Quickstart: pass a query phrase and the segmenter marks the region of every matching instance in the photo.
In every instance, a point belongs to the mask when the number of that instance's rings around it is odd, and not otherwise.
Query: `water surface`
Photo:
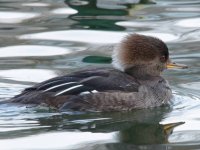
[[[171,58],[176,62],[188,65],[189,69],[179,70],[166,70],[163,75],[169,82],[173,91],[174,97],[170,107],[163,107],[150,110],[138,110],[133,112],[123,113],[88,113],[82,114],[78,113],[66,112],[61,113],[44,106],[36,107],[28,107],[17,105],[12,105],[4,104],[0,105],[0,147],[4,150],[27,150],[46,149],[50,150],[79,149],[111,150],[148,149],[158,150],[165,149],[200,149],[200,72],[199,65],[200,49],[199,45],[200,39],[200,0],[158,0],[154,2],[146,0],[126,0],[122,1],[118,0],[42,0],[0,0],[0,100],[4,101],[19,93],[23,89],[32,85],[50,78],[77,70],[92,67],[110,66],[109,61],[93,62],[82,61],[89,56],[105,56],[109,58],[112,52],[113,44],[119,42],[123,37],[129,33],[138,33],[155,36],[166,42],[170,50]],[[175,126],[173,130],[165,130],[171,122]]]

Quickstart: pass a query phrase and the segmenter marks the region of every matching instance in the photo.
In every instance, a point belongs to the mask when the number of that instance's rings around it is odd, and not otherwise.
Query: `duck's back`
[[[54,78],[35,85],[35,86],[26,89],[20,94],[11,99],[11,101],[16,103],[35,104],[48,104],[48,105],[63,109],[63,108],[67,109],[80,110],[93,109],[93,107],[100,107],[93,110],[100,110],[104,109],[107,104],[114,107],[117,103],[124,103],[120,101],[120,93],[129,93],[138,92],[138,87],[139,89],[140,84],[135,78],[129,75],[115,69],[107,68],[100,68],[98,69],[84,70],[72,73],[67,75]],[[120,104],[118,105],[124,105]]]

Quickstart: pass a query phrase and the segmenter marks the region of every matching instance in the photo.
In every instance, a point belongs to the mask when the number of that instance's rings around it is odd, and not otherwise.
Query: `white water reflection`
[[[0,73],[0,77],[3,78],[19,81],[23,81],[36,82],[40,82],[56,76],[58,75],[53,71],[40,69],[12,69],[10,70],[1,70]]]
[[[121,26],[126,27],[141,27],[139,28],[144,27],[150,28],[151,27],[157,26],[160,24],[152,22],[150,23],[152,24],[147,24],[144,22],[137,22],[133,21],[135,22],[131,21],[121,21],[119,22],[118,22],[115,24]]]
[[[165,119],[160,123],[165,124],[175,122],[185,122],[185,123],[177,128],[174,129],[174,131],[184,131],[195,130],[199,130],[200,123],[199,122],[200,117],[196,115],[200,113],[199,106],[200,108],[200,104],[199,97],[194,97],[196,96],[190,97],[189,94],[185,96],[177,93],[175,94],[174,92],[173,107],[173,111],[166,116]],[[195,120],[194,118],[195,115]]]
[[[179,131],[175,132],[172,136],[169,137],[168,141],[171,143],[179,143],[183,145],[184,145],[184,143],[188,144],[189,145],[197,145],[197,148],[183,148],[183,150],[188,150],[186,149],[193,150],[197,150],[197,149],[199,150],[200,134],[199,130],[195,130],[195,129],[192,131]]]
[[[31,34],[28,34],[20,36],[19,39],[35,39],[52,40],[59,41],[57,40],[66,41],[82,42],[87,43],[95,43],[106,44],[117,43],[129,33],[124,32],[120,32],[104,31],[86,30],[70,30],[68,31],[59,31],[47,32]],[[145,32],[138,32],[136,33],[147,35],[158,37],[164,41],[172,41],[179,38],[177,36],[167,33],[163,33]]]
[[[98,64],[85,64],[81,62],[82,56],[103,54],[109,57],[112,49],[104,48],[103,47],[94,52],[94,43],[103,44],[113,44],[118,42],[129,33],[134,32],[155,36],[166,42],[170,42],[169,46],[176,59],[181,63],[189,65],[194,64],[188,72],[174,73],[170,71],[167,78],[171,79],[172,89],[176,89],[182,93],[175,94],[176,100],[172,112],[164,116],[163,122],[169,123],[173,122],[184,121],[184,124],[176,128],[174,134],[170,136],[169,143],[163,145],[169,145],[170,143],[181,144],[180,142],[190,142],[191,145],[199,139],[199,112],[200,104],[199,97],[194,95],[199,95],[198,68],[198,57],[199,25],[199,7],[197,0],[193,1],[189,0],[176,2],[171,0],[163,1],[159,1],[154,5],[113,5],[107,6],[102,4],[101,0],[90,8],[82,5],[90,3],[87,1],[70,1],[73,8],[64,4],[64,0],[54,4],[55,0],[46,1],[42,0],[21,1],[17,0],[4,0],[1,7],[3,12],[0,13],[0,23],[8,22],[11,25],[1,24],[2,38],[0,42],[4,47],[0,48],[1,69],[0,72],[0,91],[1,101],[18,94],[25,88],[34,83],[19,82],[20,81],[40,82],[58,75],[55,70],[44,70],[40,68],[58,68],[60,73],[68,68],[78,69],[84,66],[92,66],[99,67]],[[80,133],[77,129],[90,129],[90,120],[98,120],[98,116],[91,119],[91,115],[85,118],[79,118],[75,116],[63,116],[63,114],[55,115],[52,119],[48,120],[52,115],[47,108],[42,108],[36,111],[34,108],[19,107],[14,104],[14,106],[4,105],[0,105],[0,131],[5,131],[1,134],[0,149],[7,150],[54,149],[73,149],[77,144],[77,147],[85,146],[84,149],[93,144],[98,144],[102,142],[115,142],[115,133],[105,133],[99,134],[87,132]],[[66,55],[75,50],[88,47],[87,43],[92,44],[90,50],[77,55]],[[112,9],[108,15],[102,16],[107,11],[95,7]],[[117,6],[122,7],[128,7],[124,11],[116,10]],[[149,149],[150,144],[145,146],[138,146],[139,149]],[[122,148],[127,143],[117,141]],[[117,124],[117,131],[123,130],[119,124]],[[157,143],[153,143],[155,149],[159,149]],[[114,148],[106,146],[100,148],[110,149]],[[51,57],[57,55],[64,55],[64,57]],[[116,17],[113,12],[119,13],[116,21]],[[78,12],[74,8],[80,12],[77,15],[69,16]],[[89,27],[88,30],[82,30],[85,26]],[[173,149],[178,149],[170,145],[168,148]],[[120,12],[129,12],[124,14],[120,16]],[[101,127],[97,126],[95,128],[101,131]],[[115,24],[122,27],[116,29]],[[195,93],[184,96],[185,93]],[[76,128],[77,130],[70,130],[70,128]],[[113,122],[117,121],[113,116]],[[61,132],[49,132],[57,130]],[[42,11],[42,15],[37,13]],[[150,32],[140,32],[148,30]],[[79,124],[84,125],[79,128]],[[27,45],[33,43],[36,45]],[[20,69],[24,67],[28,69]],[[137,139],[137,135],[133,135]],[[91,124],[92,129],[94,124]],[[37,45],[39,43],[43,45]]]
[[[193,18],[191,19],[184,19],[179,21],[174,25],[178,26],[190,28],[199,28],[200,26],[200,18]]]
[[[197,6],[196,8],[194,7],[184,7],[180,8],[166,8],[167,11],[179,11],[192,12],[199,12],[200,10]]]
[[[25,20],[37,17],[39,16],[39,13],[22,12],[0,12],[0,23],[19,23]]]
[[[31,6],[40,7],[45,7],[51,5],[47,3],[41,3],[37,2],[39,3],[22,3],[22,6],[28,6],[33,7]]]
[[[57,8],[59,9],[54,9],[52,12],[52,13],[61,15],[64,14],[68,14],[68,15],[77,13],[79,11],[69,8]]]
[[[33,34],[29,34],[23,35],[18,38],[23,39],[39,39],[48,40],[52,40],[59,41],[57,40],[64,41],[72,41],[76,42],[93,43],[115,43],[119,42],[120,39],[124,37],[128,33],[116,32],[97,31],[85,30],[70,30],[68,31],[60,31],[46,32]]]
[[[100,133],[80,132],[52,132],[54,133],[50,133],[35,135],[26,137],[10,139],[5,139],[0,141],[0,145],[1,149],[6,150],[18,150],[16,149],[23,150],[30,150],[37,149],[44,150],[67,149],[84,147],[89,144],[90,145],[95,145],[96,143],[100,143],[117,142],[117,140],[113,137],[117,134],[115,132],[111,133]]]
[[[16,45],[18,46],[14,46],[4,47],[0,48],[0,53],[1,53],[0,57],[20,57],[37,56],[49,56],[62,55],[71,53],[71,50],[70,50],[66,48],[57,47],[51,46],[28,45]]]

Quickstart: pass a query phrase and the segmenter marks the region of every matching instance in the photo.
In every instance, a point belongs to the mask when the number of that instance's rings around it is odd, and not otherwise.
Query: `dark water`
[[[94,150],[127,150],[132,149],[173,150],[200,149],[200,68],[199,70],[200,62],[200,0],[158,0],[155,2],[144,0],[102,0],[26,0],[0,0],[0,97],[1,101],[8,99],[14,95],[18,94],[23,89],[38,82],[82,68],[101,66],[109,66],[108,61],[98,63],[90,60],[90,63],[83,61],[88,56],[110,56],[112,45],[118,42],[128,33],[135,32],[158,37],[164,40],[170,49],[171,58],[176,62],[186,64],[190,68],[183,70],[166,70],[163,75],[169,82],[173,90],[174,95],[173,102],[170,107],[157,108],[152,110],[138,110],[134,112],[124,113],[88,113],[84,114],[60,113],[42,106],[35,108],[12,105],[0,105],[0,149],[5,150],[62,150],[71,149]],[[98,48],[102,45],[108,45],[105,47]],[[169,127],[174,126],[173,132]]]

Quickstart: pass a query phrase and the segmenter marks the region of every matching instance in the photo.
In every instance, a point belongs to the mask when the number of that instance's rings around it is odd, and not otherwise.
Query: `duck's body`
[[[35,86],[25,89],[22,93],[12,98],[10,102],[29,104],[46,104],[62,110],[95,111],[123,111],[160,106],[167,103],[173,95],[166,80],[159,75],[166,68],[169,61],[167,46],[160,40],[152,37],[135,34],[133,34],[124,39],[120,44],[116,46],[113,56],[113,64],[115,68],[102,68],[78,71],[64,76],[54,78],[35,85]]]
[[[47,104],[63,110],[68,109],[72,110],[91,111],[117,111],[130,110],[138,108],[145,108],[159,106],[166,104],[171,97],[171,91],[166,81],[161,77],[148,77],[144,80],[139,79],[124,73],[118,70],[109,68],[100,68],[98,69],[84,70],[77,72],[64,76],[54,78],[38,84],[30,88],[25,89],[20,95],[15,96],[12,100],[12,102],[17,102],[28,104]]]

